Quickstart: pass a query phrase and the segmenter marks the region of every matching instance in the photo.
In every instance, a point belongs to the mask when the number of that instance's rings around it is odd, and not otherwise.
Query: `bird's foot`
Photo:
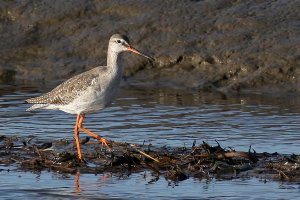
[[[101,144],[106,147],[109,151],[112,151],[112,148],[108,145],[110,145],[110,142],[104,138],[102,137],[100,137]]]

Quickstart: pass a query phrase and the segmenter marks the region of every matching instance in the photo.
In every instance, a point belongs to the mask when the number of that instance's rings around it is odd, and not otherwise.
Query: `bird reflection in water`
[[[75,175],[75,194],[80,194],[81,191],[80,186],[80,173],[78,170]]]
[[[78,170],[75,175],[75,179],[74,182],[75,180],[74,186],[75,184],[75,189],[74,193],[77,195],[79,195],[85,190],[79,185],[81,185],[80,182],[80,178],[81,174],[79,170]],[[108,181],[113,176],[109,173],[105,174],[100,175],[99,180],[100,178],[101,183],[104,183]]]

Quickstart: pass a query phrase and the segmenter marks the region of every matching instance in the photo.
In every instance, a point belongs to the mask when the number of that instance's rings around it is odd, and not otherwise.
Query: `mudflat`
[[[142,59],[127,55],[125,59],[125,73],[126,81],[122,84],[149,87],[196,88],[229,92],[251,89],[259,89],[269,93],[280,92],[299,92],[300,65],[300,26],[299,1],[288,0],[284,1],[238,1],[234,0],[220,1],[216,0],[204,1],[158,1],[84,1],[76,0],[68,2],[64,1],[4,1],[0,2],[0,45],[0,81],[5,83],[10,82],[34,83],[54,85],[76,74],[105,63],[108,40],[113,33],[122,33],[128,35],[133,45],[156,58],[156,62],[151,64]]]

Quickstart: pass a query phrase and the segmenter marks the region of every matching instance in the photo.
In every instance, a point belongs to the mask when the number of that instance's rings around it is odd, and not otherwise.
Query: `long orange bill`
[[[143,53],[132,47],[127,47],[127,50],[137,54],[145,57],[151,61],[154,61],[155,59],[151,57],[146,55]]]

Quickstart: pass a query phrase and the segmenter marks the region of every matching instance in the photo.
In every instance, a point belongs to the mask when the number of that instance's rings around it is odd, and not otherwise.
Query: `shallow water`
[[[289,154],[294,153],[299,154],[300,148],[299,141],[300,123],[300,98],[292,97],[265,96],[255,93],[231,97],[227,97],[221,94],[167,90],[146,90],[122,89],[118,98],[112,106],[98,113],[87,115],[85,126],[111,140],[139,143],[150,143],[161,146],[191,146],[195,139],[199,143],[206,141],[214,145],[216,140],[224,147],[232,147],[238,150],[247,151],[250,145],[258,152],[276,152]],[[176,185],[168,183],[163,177],[153,184],[147,183],[153,178],[149,172],[138,174],[133,174],[128,177],[119,177],[108,174],[97,175],[85,174],[80,175],[80,194],[75,194],[75,175],[59,174],[51,172],[42,172],[38,174],[27,172],[16,171],[13,166],[0,166],[2,180],[7,181],[0,181],[0,197],[7,198],[38,198],[42,196],[47,198],[71,198],[75,197],[81,199],[96,197],[106,198],[113,197],[132,198],[136,197],[153,198],[168,198],[172,197],[185,198],[213,198],[220,199],[263,198],[267,199],[271,198],[294,199],[299,193],[299,185],[295,183],[282,183],[255,179],[239,180],[213,180],[209,181],[197,180],[191,178]],[[15,135],[26,136],[33,135],[42,141],[50,141],[54,139],[67,138],[72,139],[75,116],[56,111],[24,112],[30,106],[22,102],[27,98],[38,95],[42,92],[36,92],[34,88],[23,88],[11,86],[2,86],[0,92],[0,135]]]
[[[79,187],[76,187],[76,175],[43,172],[35,174],[28,172],[21,172],[13,170],[9,172],[5,171],[0,172],[1,177],[6,180],[5,183],[1,183],[0,194],[0,199],[94,199],[106,199],[110,198],[121,199],[261,199],[299,199],[300,185],[295,183],[284,183],[254,179],[214,180],[208,180],[189,179],[176,184],[170,183],[161,177],[157,182],[151,183],[151,178],[153,178],[149,172],[119,177],[109,174],[103,174],[99,175],[87,174],[80,175],[79,182]]]

